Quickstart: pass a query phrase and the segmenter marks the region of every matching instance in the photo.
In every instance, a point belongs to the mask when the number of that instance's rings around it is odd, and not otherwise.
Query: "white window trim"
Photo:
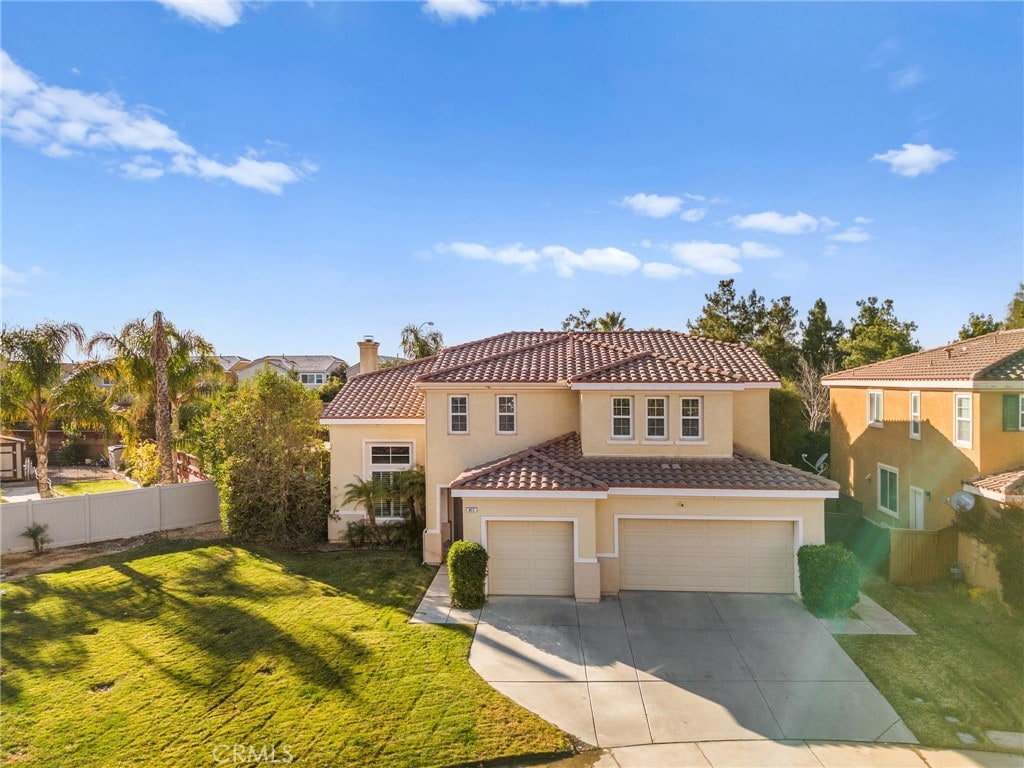
[[[970,394],[954,393],[953,406],[953,442],[957,447],[972,448],[973,438],[973,398]],[[965,399],[968,404],[969,415],[966,420],[959,418],[959,412],[958,405],[961,399]],[[959,426],[962,421],[966,421],[971,435],[966,441],[959,438]]]
[[[470,431],[469,404],[469,398],[468,394],[450,394],[448,398],[447,430],[449,435],[468,435]],[[452,408],[453,398],[463,398],[466,403],[466,410],[465,414],[456,414],[459,415],[465,415],[466,421],[466,428],[462,431],[456,431],[452,429],[452,418],[454,415]]]
[[[687,396],[679,398],[680,408],[680,417],[679,421],[680,431],[680,437],[679,444],[697,444],[705,441],[704,424],[704,400],[703,396]],[[683,431],[682,426],[684,418],[688,419],[693,417],[684,417],[682,411],[682,400],[697,400],[698,404],[698,420],[699,434],[695,436],[686,436],[682,434]]]
[[[363,440],[364,461],[363,468],[363,480],[371,480],[374,472],[399,472],[406,471],[416,466],[415,445],[414,441],[400,440]],[[408,464],[372,464],[372,448],[381,446],[394,447],[408,447],[410,460]],[[403,519],[400,515],[378,515],[377,519],[382,522],[389,521],[397,521]]]
[[[1024,431],[1024,394],[1019,395],[1018,416],[1018,427],[1020,431]]]
[[[867,422],[868,426],[881,429],[884,425],[884,395],[882,390],[868,390],[867,395]],[[879,404],[877,420],[873,419],[871,403],[874,395],[878,395]]]
[[[514,394],[500,394],[495,396],[495,426],[496,434],[501,435],[516,435],[518,432],[518,397]],[[501,397],[512,398],[512,414],[501,414],[499,405]],[[512,415],[514,428],[511,430],[502,430],[500,426],[502,415]]]
[[[645,435],[644,442],[653,442],[658,443],[670,441],[669,408],[669,399],[666,397],[646,397],[644,403],[644,431]],[[649,421],[652,417],[649,414],[648,409],[650,401],[662,401],[664,408],[664,412],[662,416],[653,418],[660,418],[664,426],[664,435],[659,436],[650,434],[649,429]]]
[[[635,427],[635,421],[634,417],[635,407],[634,398],[631,396],[622,396],[610,398],[610,421],[611,441],[618,442],[625,442],[634,441]],[[615,435],[615,419],[624,417],[615,414],[615,404],[617,400],[626,400],[629,404],[629,435]]]
[[[899,469],[888,465],[878,463],[876,471],[876,481],[877,485],[876,494],[876,506],[878,510],[894,518],[899,519],[899,509],[893,510],[883,506],[881,496],[881,472],[883,469],[895,475],[897,508],[899,504]]]
[[[917,440],[921,440],[921,393],[918,391],[912,391],[909,395],[909,435],[911,439]],[[917,404],[916,415],[915,421],[915,411],[914,407],[915,399]]]

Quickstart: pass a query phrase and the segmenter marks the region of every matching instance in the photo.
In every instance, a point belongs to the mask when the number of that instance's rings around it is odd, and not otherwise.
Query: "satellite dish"
[[[826,463],[829,454],[826,452],[819,457],[813,464],[809,461],[806,454],[801,454],[801,458],[804,462],[806,464],[814,470],[816,474],[822,474],[826,468]]]
[[[969,511],[975,506],[975,499],[973,495],[964,491],[958,491],[950,496],[950,505],[957,511]]]

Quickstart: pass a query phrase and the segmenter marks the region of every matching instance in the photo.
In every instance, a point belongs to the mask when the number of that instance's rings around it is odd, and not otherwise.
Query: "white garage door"
[[[794,591],[794,546],[793,523],[769,521],[721,521],[624,519],[619,522],[620,589],[640,590],[790,593]]]
[[[573,535],[572,524],[568,522],[501,522],[489,521],[487,525],[487,547],[489,555],[488,574],[488,592],[492,595],[530,595],[569,596],[573,595]]]

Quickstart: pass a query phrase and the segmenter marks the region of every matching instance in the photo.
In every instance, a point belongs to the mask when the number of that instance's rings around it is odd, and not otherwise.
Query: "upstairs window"
[[[497,432],[500,434],[515,434],[517,429],[516,424],[516,395],[499,395],[497,398]]]
[[[646,438],[654,440],[667,439],[667,400],[663,397],[654,397],[646,399]]]
[[[1024,394],[1020,395],[1014,394],[1004,394],[1002,400],[1003,411],[1002,426],[1003,431],[1024,431]]]
[[[411,464],[411,447],[407,445],[389,445],[387,446],[372,446],[370,460],[372,466],[387,465],[385,466],[403,465],[407,469]]]
[[[612,438],[625,439],[631,438],[633,434],[632,423],[632,398],[628,397],[617,397],[612,399]]]
[[[322,385],[325,381],[325,375],[322,373],[300,373],[300,382],[305,385],[315,386],[316,385]]]
[[[914,439],[920,439],[921,435],[921,396],[919,392],[910,392],[910,406],[909,421],[910,437]]]
[[[956,394],[954,408],[954,441],[956,445],[970,448],[972,441],[972,397],[968,394]]]
[[[468,434],[469,430],[468,425],[468,396],[463,395],[449,396],[449,433],[454,434]]]
[[[868,393],[868,422],[869,426],[878,427],[882,427],[884,414],[883,411],[883,392],[870,390]]]
[[[682,440],[699,440],[703,438],[702,402],[704,398],[698,397],[681,398],[681,428],[680,435]]]

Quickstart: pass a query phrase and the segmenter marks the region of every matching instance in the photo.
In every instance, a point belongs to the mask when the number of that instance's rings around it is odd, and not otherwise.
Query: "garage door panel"
[[[774,592],[789,593],[794,591],[793,576],[794,552],[792,522],[764,521],[625,519],[619,522],[620,588],[625,589],[695,591]]]
[[[573,530],[570,522],[526,521],[489,521],[487,525],[489,558],[488,573],[488,593],[494,595],[538,595],[561,596],[572,595],[574,590],[573,555]]]

